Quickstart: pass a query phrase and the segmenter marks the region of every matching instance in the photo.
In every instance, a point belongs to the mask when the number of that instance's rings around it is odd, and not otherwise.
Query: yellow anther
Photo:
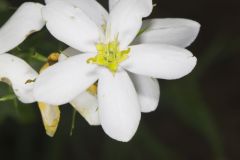
[[[91,58],[87,60],[88,63],[92,63],[100,65],[106,67],[113,73],[115,73],[117,70],[120,63],[127,59],[130,52],[130,47],[129,49],[120,51],[119,44],[118,40],[117,39],[113,41],[108,43],[109,44],[100,43],[96,45],[96,50],[97,48],[98,53],[96,56]]]
[[[51,53],[48,57],[48,62],[44,64],[40,70],[40,73],[46,69],[50,66],[58,62],[58,60],[60,56],[60,54],[55,52],[56,53]]]
[[[58,62],[58,61],[60,54],[58,53],[51,53],[48,57],[48,61],[51,62]]]

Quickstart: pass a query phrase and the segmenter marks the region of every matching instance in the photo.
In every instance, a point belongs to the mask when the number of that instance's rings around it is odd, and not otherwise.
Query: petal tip
[[[137,131],[140,121],[141,117],[141,113],[139,112],[138,120],[137,118],[134,124],[133,122],[131,127],[127,126],[129,127],[124,127],[124,125],[122,129],[118,129],[121,127],[119,126],[114,126],[118,128],[114,130],[112,127],[106,127],[106,125],[104,124],[102,124],[102,127],[105,133],[111,138],[121,142],[129,142],[134,136]]]
[[[120,135],[114,135],[110,133],[109,133],[105,130],[103,131],[111,138],[120,142],[123,142],[127,143],[128,142],[134,137],[135,133],[134,131],[134,134]]]

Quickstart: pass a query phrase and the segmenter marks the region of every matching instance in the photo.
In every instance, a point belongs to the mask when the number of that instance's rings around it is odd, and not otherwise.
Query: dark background
[[[77,114],[75,129],[72,136],[69,135],[71,129],[72,109],[69,105],[61,107],[61,123],[54,139],[46,136],[38,109],[36,104],[30,105],[24,105],[17,101],[0,102],[0,159],[19,160],[63,160],[67,159],[76,160],[129,160],[148,160],[240,160],[240,107],[239,103],[240,97],[239,91],[240,87],[240,1],[236,0],[230,0],[226,1],[218,0],[157,0],[157,4],[151,17],[165,18],[175,17],[188,18],[198,21],[202,24],[200,35],[194,43],[189,49],[198,57],[198,64],[193,73],[180,80],[170,81],[160,80],[161,92],[161,98],[159,107],[155,112],[148,114],[143,114],[138,131],[134,138],[128,143],[123,143],[113,140],[106,136],[100,127],[90,127],[82,117]],[[30,53],[34,51],[47,55],[52,52],[61,50],[66,47],[49,35],[46,29],[33,35],[19,47],[21,51],[11,51],[16,55],[25,59],[37,69],[43,64],[38,62],[22,52]],[[0,0],[0,27],[16,9],[25,0]],[[9,87],[1,82],[0,87],[0,96],[3,96],[9,92]],[[107,1],[100,0],[100,3],[107,7]]]

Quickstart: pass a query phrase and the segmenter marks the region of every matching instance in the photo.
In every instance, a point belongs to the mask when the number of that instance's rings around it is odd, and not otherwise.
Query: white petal
[[[46,3],[48,3],[56,1],[60,1],[68,3],[75,6],[76,7],[80,9],[93,21],[100,27],[105,23],[108,18],[108,12],[95,0],[47,0]]]
[[[45,5],[47,6],[43,8],[42,14],[43,12],[43,17],[46,21],[47,25],[46,23],[48,29],[54,37],[72,47],[81,51],[92,52],[96,52],[95,44],[98,43],[99,39],[103,34],[102,30],[80,9],[74,5],[61,1],[56,1]]]
[[[41,13],[42,5],[38,3],[27,2],[23,4],[22,4],[13,15],[0,29],[0,53],[3,53],[8,51],[14,48],[24,41],[26,37],[35,32],[41,30],[45,23],[42,18]]]
[[[43,122],[43,123],[46,131],[47,132],[45,133],[51,137],[53,137],[58,127],[58,126],[60,119],[60,111],[58,106],[54,106],[47,104],[39,102],[38,104],[41,114]]]
[[[100,123],[98,113],[98,104],[96,96],[95,96],[91,94],[86,91],[80,94],[80,95],[70,102],[73,107],[85,118],[90,125],[99,125]],[[60,61],[66,60],[67,58],[68,57],[64,55],[67,53],[60,55],[61,59]],[[71,48],[69,48],[64,51],[75,51]]]
[[[70,57],[81,54],[84,52],[80,52],[80,51],[70,47],[66,49],[62,52],[60,53],[63,54],[67,57]]]
[[[156,78],[165,79],[177,79],[182,77],[188,74],[192,71],[195,66],[197,61],[196,57],[193,56],[192,53],[185,49],[180,48],[168,45],[146,44],[141,45],[131,46],[131,51],[128,59],[121,64],[125,67],[123,68],[125,68],[131,72]]]
[[[47,4],[55,1],[57,0],[44,0],[45,4]]]
[[[12,55],[8,54],[1,54],[0,57],[0,81],[6,82],[7,83],[12,86],[13,89],[18,99],[24,103],[30,103],[35,102],[35,100],[33,96],[33,87],[34,83],[29,81],[34,81],[37,77],[38,75],[36,71],[24,61],[21,59]]]
[[[155,111],[158,105],[160,96],[160,89],[159,84],[157,79],[151,78],[146,76],[136,75],[138,74],[129,73],[130,76],[134,84],[135,88],[137,92],[141,107],[141,111],[145,113]]]
[[[73,48],[69,47],[62,52],[61,53],[58,59],[59,62],[61,62],[67,59],[67,58],[81,54],[84,54],[78,50],[77,50]]]
[[[98,103],[96,95],[94,95],[86,91],[80,94],[80,95],[70,102],[73,107],[83,116],[90,125],[100,125],[100,122],[98,112]],[[65,60],[69,57],[73,56],[77,53],[79,52],[72,48],[67,48],[66,50],[61,53],[59,60],[60,62]],[[68,57],[66,56],[67,54],[68,56]]]
[[[145,31],[133,42],[133,44],[150,43],[160,43],[174,45],[185,48],[186,47],[190,45],[196,38],[199,32],[200,28],[200,24],[197,22],[191,20],[185,19],[171,18],[167,18],[169,19],[152,19],[143,21],[143,25],[141,31]]]
[[[39,101],[54,105],[61,105],[69,102],[72,100],[94,83],[98,78],[96,71],[97,66],[92,64],[87,64],[87,60],[91,57],[93,57],[93,54],[82,54],[75,56],[71,57],[48,68],[41,73],[37,80],[35,84],[34,93],[35,98]]]
[[[128,75],[125,71],[119,71],[114,75],[106,69],[102,74],[99,80],[98,86],[98,90],[99,110],[100,121],[104,130],[110,137],[119,141],[127,142],[133,137],[138,127],[141,115],[140,110],[140,106],[138,100],[137,94],[134,87],[132,82]]]
[[[100,125],[99,115],[98,108],[98,103],[97,98],[96,96],[91,94],[86,91],[82,93],[76,98],[72,101],[70,102],[73,107],[83,116],[90,125]]]
[[[109,0],[109,7],[110,13],[111,11],[117,4],[120,0]]]
[[[58,61],[61,62],[67,59],[68,57],[64,54],[61,53],[59,56]]]
[[[109,35],[108,38],[110,35],[110,40],[114,40],[117,36],[120,43],[120,48],[125,50],[127,46],[131,43],[138,33],[141,27],[142,23],[142,18],[145,17],[149,16],[151,12],[153,7],[152,2],[152,0],[121,0],[114,8],[111,12],[109,18],[108,24],[107,27],[107,31]]]

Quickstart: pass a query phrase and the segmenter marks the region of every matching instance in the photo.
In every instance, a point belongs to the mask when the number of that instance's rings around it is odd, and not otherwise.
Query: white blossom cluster
[[[191,72],[195,67],[197,60],[193,54],[185,48],[189,46],[196,38],[199,32],[200,24],[192,20],[176,18],[156,19],[145,19],[151,14],[154,7],[152,0],[109,0],[109,12],[104,8],[95,0],[45,0],[45,5],[31,2],[27,2],[21,5],[13,15],[0,29],[0,81],[6,82],[11,85],[16,95],[21,102],[26,103],[31,103],[38,102],[41,111],[44,124],[48,135],[53,136],[57,128],[60,116],[60,111],[58,106],[69,103],[85,118],[90,125],[101,125],[105,133],[112,138],[123,142],[127,142],[133,137],[137,130],[141,117],[141,113],[147,113],[156,110],[159,102],[160,94],[160,87],[157,79],[161,79],[172,80],[182,78]],[[70,46],[56,58],[56,64],[45,66],[40,74],[23,60],[6,52],[16,47],[26,39],[30,34],[40,31],[46,26],[50,34],[60,41]]]

